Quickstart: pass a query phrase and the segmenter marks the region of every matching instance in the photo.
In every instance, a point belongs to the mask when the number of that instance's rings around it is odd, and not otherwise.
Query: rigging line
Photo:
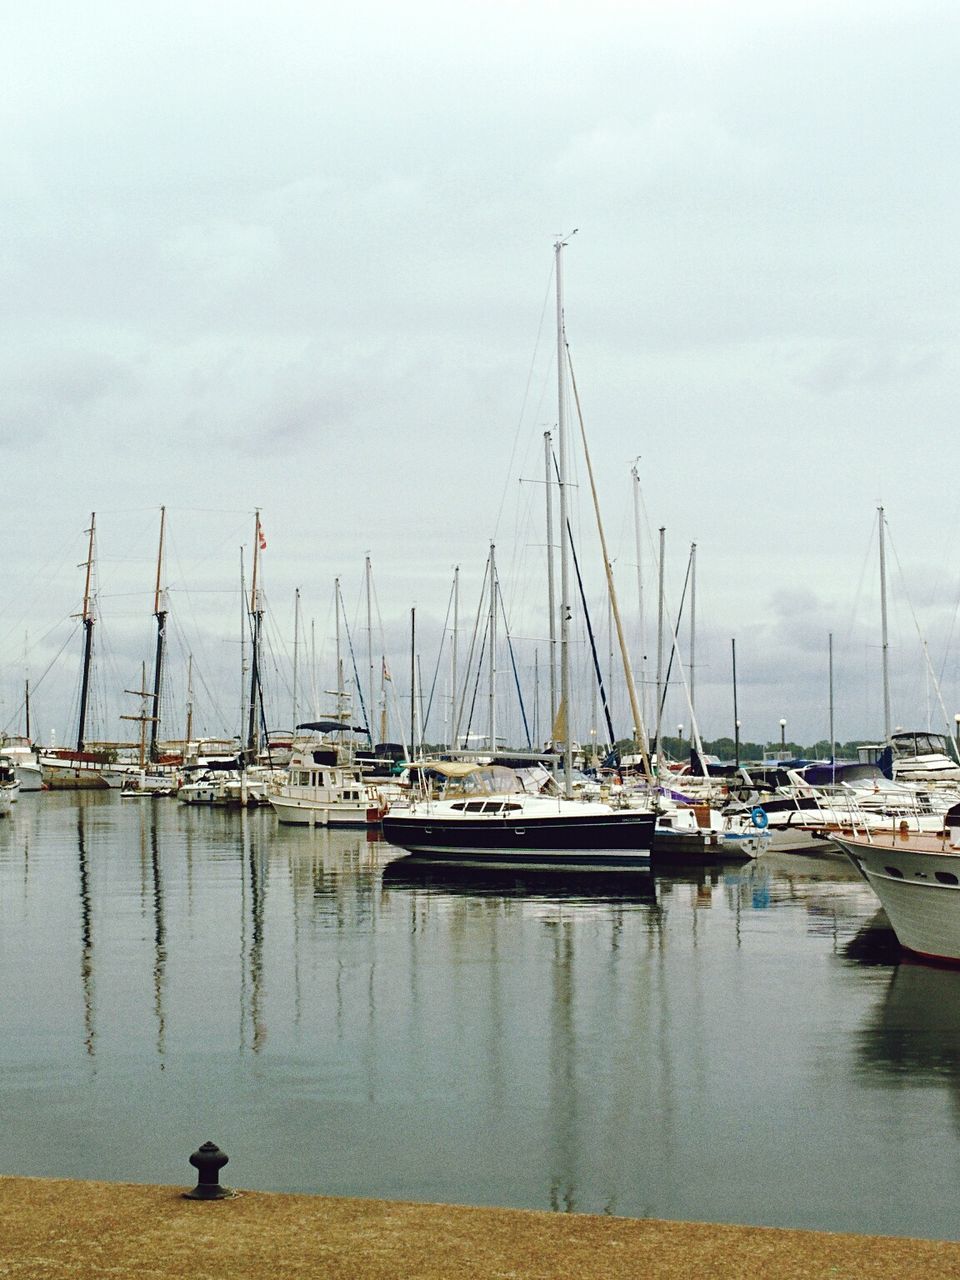
[[[362,714],[363,720],[370,746],[373,746],[372,732],[363,695],[361,681],[359,675],[353,643],[348,621],[344,612],[343,622],[352,663],[357,696]]]
[[[487,639],[487,632],[484,628],[478,661],[476,677],[467,725],[464,734],[463,750],[468,749],[470,733],[477,696],[479,683],[482,672],[483,662]],[[496,750],[495,743],[491,749]]]
[[[552,265],[546,288],[538,326],[536,339],[521,403],[520,411],[514,435],[514,439],[496,519],[492,541],[496,540],[510,482],[513,465],[528,400],[542,334],[545,317],[550,296],[553,277]]]
[[[484,574],[480,592],[476,617],[466,664],[464,669],[463,678],[462,697],[457,697],[458,691],[454,689],[455,707],[455,716],[453,720],[453,727],[452,740],[455,744],[459,739],[460,724],[466,700],[477,637],[480,627],[480,618],[484,603],[489,569],[489,557],[485,564]]]
[[[604,684],[590,615],[571,526],[568,517],[567,524],[567,535],[577,580],[599,693],[608,731],[611,748],[615,745],[616,741],[607,695]],[[556,456],[551,449],[551,454],[559,484],[559,468]]]
[[[500,604],[501,614],[503,618],[506,638],[516,686],[523,725],[528,749],[533,749],[533,747],[518,672],[516,660],[509,627],[509,623],[506,612],[499,580],[499,577],[496,582],[496,591]]]
[[[73,640],[80,629],[79,621],[68,635],[60,649],[37,680],[31,685],[31,695],[35,694],[51,670],[58,662],[67,647]],[[25,704],[25,698],[18,708],[12,720],[7,720],[7,725],[13,723],[18,717]]]
[[[900,575],[902,588],[915,625],[928,671],[933,681],[936,694],[947,730],[950,737],[951,725],[945,707],[941,688],[929,656],[928,647],[922,633],[918,619],[908,592],[901,562],[895,545],[890,534],[888,521],[886,524],[887,536]]]
[[[451,611],[455,587],[455,580],[451,588],[438,651],[436,663],[425,715],[421,712],[422,721],[421,728],[421,736],[423,740],[427,740],[427,732],[441,660],[447,633],[447,626]]]
[[[672,645],[671,651],[664,678],[659,713],[662,720],[669,688],[669,683],[676,652],[676,645]],[[678,636],[690,579],[692,558],[688,558],[687,568],[681,594],[680,603],[677,616],[677,621],[674,627],[674,635]]]

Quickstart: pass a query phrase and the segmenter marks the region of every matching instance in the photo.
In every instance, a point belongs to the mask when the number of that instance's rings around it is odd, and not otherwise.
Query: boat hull
[[[619,813],[578,817],[562,816],[525,816],[521,818],[447,818],[420,812],[385,815],[382,825],[384,838],[414,855],[419,860],[451,865],[507,869],[593,871],[649,870],[654,826],[654,814]]]
[[[379,825],[384,810],[375,806],[330,802],[314,802],[270,795],[268,799],[276,814],[279,822],[286,825],[311,826],[365,827]]]
[[[872,843],[848,840],[834,835],[836,842],[852,860],[878,897],[901,946],[925,958],[960,962],[960,854],[946,847],[940,852],[898,847],[894,842]]]

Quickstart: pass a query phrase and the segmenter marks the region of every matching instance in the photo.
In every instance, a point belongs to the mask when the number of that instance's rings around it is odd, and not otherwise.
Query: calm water
[[[245,1187],[958,1238],[960,1227],[960,973],[896,962],[874,897],[841,861],[785,858],[654,878],[629,895],[487,883],[419,879],[386,866],[395,853],[361,834],[278,828],[272,814],[200,812],[169,800],[133,801],[100,793],[23,796],[0,829],[0,1173],[191,1184],[187,1155],[209,1137],[232,1156],[224,1181]]]

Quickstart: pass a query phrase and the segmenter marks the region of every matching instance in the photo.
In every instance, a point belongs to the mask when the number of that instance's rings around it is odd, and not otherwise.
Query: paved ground
[[[940,1280],[960,1277],[960,1243],[488,1209],[245,1192],[230,1200],[206,1203],[182,1199],[181,1188],[0,1177],[0,1278],[135,1277],[139,1279],[231,1280],[235,1277],[329,1277],[333,1280],[468,1280],[494,1278],[608,1280],[613,1277],[763,1278]]]

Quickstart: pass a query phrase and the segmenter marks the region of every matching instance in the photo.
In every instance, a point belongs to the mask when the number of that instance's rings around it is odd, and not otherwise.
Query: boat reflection
[[[553,872],[513,869],[473,868],[443,865],[410,857],[403,857],[390,862],[384,867],[382,881],[385,890],[424,890],[431,893],[476,896],[531,897],[539,899],[648,904],[656,904],[656,881],[648,872],[617,873],[609,875],[593,872]]]
[[[857,1060],[860,1067],[874,1082],[892,1087],[924,1087],[948,1085],[957,1122],[960,1127],[960,975],[955,968],[917,963],[907,960],[894,968],[883,995],[858,1038]]]

